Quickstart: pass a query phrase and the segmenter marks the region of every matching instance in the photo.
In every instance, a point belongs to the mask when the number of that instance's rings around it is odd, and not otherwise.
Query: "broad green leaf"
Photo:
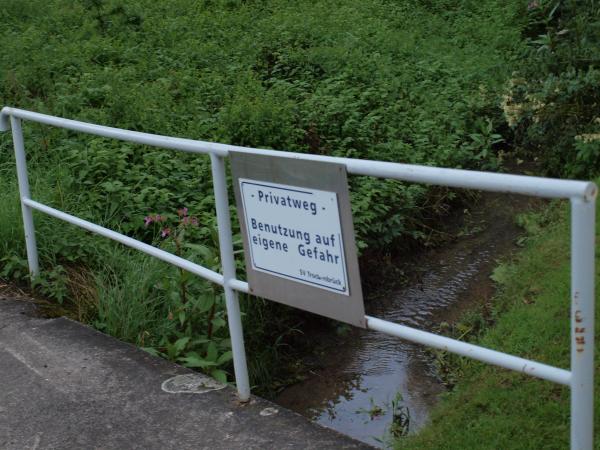
[[[217,364],[220,365],[221,365],[231,360],[232,360],[233,356],[231,351],[227,351],[219,356],[217,360]]]
[[[223,370],[217,369],[213,369],[210,373],[211,376],[216,380],[222,383],[227,383],[227,374]]]
[[[208,361],[197,356],[189,356],[177,359],[185,366],[191,368],[204,368],[216,366],[216,362]]]
[[[216,361],[218,356],[218,352],[217,347],[215,343],[211,341],[207,346],[207,350],[206,359],[209,361],[215,362]]]
[[[177,353],[178,354],[182,352],[183,351],[190,340],[190,336],[186,336],[179,339],[175,342],[174,347]]]
[[[213,257],[215,253],[212,249],[207,246],[199,244],[185,243],[187,244],[184,244],[185,247],[192,250],[199,255],[204,259],[209,259]]]
[[[141,349],[154,356],[161,356],[161,352],[160,352],[156,349],[152,347],[141,347]]]
[[[211,309],[214,303],[215,299],[213,296],[205,295],[198,299],[197,306],[200,313],[202,313],[206,312]]]
[[[212,320],[213,328],[213,332],[215,332],[222,328],[222,327],[226,325],[226,321],[220,317],[217,317]]]

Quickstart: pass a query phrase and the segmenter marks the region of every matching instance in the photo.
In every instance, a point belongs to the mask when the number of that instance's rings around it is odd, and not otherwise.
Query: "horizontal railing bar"
[[[592,182],[556,179],[519,175],[446,168],[388,162],[325,156],[268,150],[241,148],[234,150],[240,152],[264,155],[286,157],[297,159],[339,163],[346,166],[348,173],[367,176],[450,187],[480,190],[493,192],[518,194],[549,198],[583,198],[587,200],[594,198],[597,192],[597,186]]]
[[[571,378],[571,372],[566,370],[478,346],[406,326],[385,321],[374,317],[366,316],[368,329],[374,330],[407,340],[460,355],[543,379],[570,386]]]
[[[165,148],[187,152],[205,154],[214,153],[221,156],[227,156],[230,145],[206,142],[189,139],[172,137],[121,129],[68,119],[61,118],[44,114],[8,107],[4,107],[1,112],[2,117],[7,115],[56,127],[109,138],[157,147]]]
[[[22,202],[26,205],[30,207],[46,214],[82,228],[94,233],[108,238],[152,256],[190,272],[216,284],[223,286],[224,283],[222,275],[218,273],[173,254],[136,240],[127,236],[55,209],[28,198],[22,198]]]
[[[246,293],[250,293],[248,283],[240,280],[235,279],[231,279],[228,284],[231,288],[239,292]]]
[[[230,151],[292,158],[344,164],[349,173],[383,178],[461,188],[528,195],[551,198],[582,198],[589,200],[596,196],[597,188],[593,182],[578,181],[455,169],[441,168],[417,165],[336,157],[251,148],[179,138],[125,130],[56,117],[9,107],[4,107],[0,115],[0,128],[6,129],[6,117],[11,115],[22,119],[86,133],[147,145],[195,153],[212,153],[226,157]]]
[[[571,375],[569,371],[489,349],[402,325],[393,323],[365,315],[368,329],[381,332],[410,341],[464,356],[519,372],[565,385],[570,386]],[[228,285],[232,288],[244,293],[249,293],[249,283],[239,280],[230,280]]]

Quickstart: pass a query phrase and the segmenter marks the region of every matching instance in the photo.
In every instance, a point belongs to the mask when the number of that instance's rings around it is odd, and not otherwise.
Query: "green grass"
[[[97,317],[93,324],[102,331],[125,341],[136,343],[137,345],[149,347],[158,345],[161,337],[172,332],[174,327],[173,320],[168,320],[169,314],[169,302],[161,292],[155,288],[170,268],[167,264],[152,258],[136,253],[116,250],[113,259],[113,267],[107,265],[105,269],[95,276],[97,297]],[[121,265],[121,270],[116,270]]]
[[[457,385],[438,406],[433,413],[431,423],[416,436],[397,441],[397,448],[424,449],[559,449],[569,448],[570,412],[569,388],[472,361],[461,360],[458,364],[454,367],[461,372]],[[500,266],[494,277],[500,284],[500,293],[494,301],[494,324],[475,341],[480,345],[568,369],[570,365],[569,337],[570,283],[569,222],[567,208],[560,208],[551,213],[549,223],[544,227],[537,227],[538,233],[529,239],[526,247],[513,263]],[[595,418],[600,417],[599,376],[596,370]],[[600,277],[598,255],[596,269],[596,286]],[[600,422],[595,420],[595,436],[600,432]],[[596,309],[596,322],[600,317],[600,311]],[[596,439],[596,448],[600,448],[600,440]],[[600,231],[597,220],[597,236]]]

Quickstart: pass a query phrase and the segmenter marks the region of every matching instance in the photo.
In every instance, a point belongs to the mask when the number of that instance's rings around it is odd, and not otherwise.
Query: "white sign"
[[[252,267],[256,270],[349,296],[348,280],[337,197],[335,192],[307,188],[239,178],[239,183]]]

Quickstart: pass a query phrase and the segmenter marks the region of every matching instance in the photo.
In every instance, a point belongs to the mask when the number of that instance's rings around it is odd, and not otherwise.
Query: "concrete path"
[[[68,319],[44,319],[35,317],[35,306],[28,301],[0,298],[0,448],[6,450],[19,449],[162,449],[361,449],[370,447],[315,424],[297,414],[255,397],[246,406],[236,403],[235,391],[230,387],[215,386],[211,379],[200,376],[189,370],[150,355],[143,351]],[[196,392],[217,387],[221,389]]]

